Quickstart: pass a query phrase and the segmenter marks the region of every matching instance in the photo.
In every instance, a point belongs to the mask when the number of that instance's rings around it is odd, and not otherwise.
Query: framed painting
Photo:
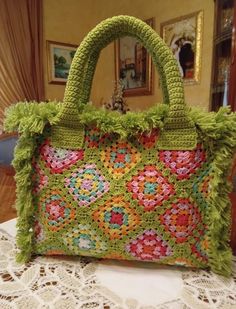
[[[119,39],[115,43],[115,73],[116,83],[120,80],[123,85],[123,96],[132,96],[151,95],[153,92],[153,67],[151,58],[147,51],[143,46],[136,38],[126,36]],[[153,28],[154,26],[154,18],[150,19],[144,21]]]
[[[182,77],[185,84],[192,84],[199,83],[200,79],[201,55],[202,42],[203,24],[203,11],[200,11],[184,16],[165,22],[161,24],[161,35],[164,40],[171,49],[178,63],[179,69]]]
[[[47,51],[48,73],[48,79],[49,83],[54,84],[64,84],[66,83],[69,72],[70,66],[78,45],[69,44],[56,42],[52,41],[47,41]]]

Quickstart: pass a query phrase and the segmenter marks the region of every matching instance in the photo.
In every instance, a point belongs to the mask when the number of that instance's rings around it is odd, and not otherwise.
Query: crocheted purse
[[[133,17],[125,16],[118,16],[103,21],[86,36],[76,53],[70,70],[63,103],[19,103],[8,110],[5,125],[7,131],[18,129],[21,135],[15,151],[14,166],[16,170],[18,223],[17,243],[21,251],[18,256],[18,261],[28,261],[32,254],[55,255],[78,255],[94,257],[157,262],[161,264],[180,265],[212,269],[216,273],[227,275],[231,273],[231,250],[228,244],[230,220],[230,203],[228,197],[230,186],[226,179],[236,142],[235,114],[224,108],[217,113],[207,113],[187,108],[184,99],[183,85],[176,62],[171,52],[157,33],[145,23]],[[115,39],[128,35],[135,37],[147,48],[160,75],[165,105],[161,104],[143,113],[135,113],[129,112],[125,115],[98,109],[87,105],[96,64],[101,50]]]

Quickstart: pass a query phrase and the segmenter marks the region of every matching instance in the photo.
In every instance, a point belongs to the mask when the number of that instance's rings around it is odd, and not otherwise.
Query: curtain
[[[0,131],[2,123],[5,108],[14,103],[21,100],[33,100],[37,101],[44,100],[43,62],[43,19],[42,0],[0,0]]]

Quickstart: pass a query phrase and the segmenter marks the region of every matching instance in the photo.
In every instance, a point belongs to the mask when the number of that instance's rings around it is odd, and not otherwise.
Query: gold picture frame
[[[63,43],[52,41],[46,41],[47,51],[48,76],[48,82],[51,84],[66,84],[67,79],[69,72],[70,66],[75,53],[78,47],[78,45]]]
[[[161,35],[166,44],[170,47],[177,60],[181,75],[183,78],[184,84],[189,85],[200,83],[201,57],[202,44],[203,28],[203,11],[199,11],[191,14],[179,17],[175,19],[170,20],[161,24]]]
[[[123,95],[127,97],[128,96],[136,96],[153,95],[153,67],[151,58],[147,51],[136,38],[126,36],[119,39],[115,42],[115,78],[117,83],[120,79],[124,87]],[[154,18],[151,18],[144,21],[149,25],[154,29]]]

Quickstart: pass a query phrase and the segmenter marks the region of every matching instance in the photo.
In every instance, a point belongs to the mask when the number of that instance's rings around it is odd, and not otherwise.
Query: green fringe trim
[[[99,109],[90,105],[86,105],[83,110],[79,118],[81,124],[86,125],[94,124],[104,133],[117,133],[120,137],[125,139],[129,136],[134,135],[138,133],[146,131],[150,131],[154,128],[158,128],[163,129],[164,125],[164,120],[168,113],[170,107],[166,104],[160,104],[146,111],[138,113],[130,112],[124,115],[123,115],[118,112],[105,110],[106,109]]]
[[[17,245],[20,250],[16,259],[19,262],[26,262],[30,260],[32,252],[32,245],[34,233],[33,232],[33,213],[34,207],[32,201],[32,197],[31,190],[32,186],[31,182],[32,176],[32,165],[31,163],[37,143],[37,136],[42,133],[46,124],[53,124],[56,115],[58,114],[60,105],[56,102],[39,104],[35,103],[20,102],[13,106],[12,106],[6,110],[6,118],[4,124],[5,130],[8,132],[17,130],[21,135],[14,151],[14,160],[12,162],[16,172],[15,178],[16,182],[16,188],[17,198],[15,206],[17,211],[18,220],[17,221]]]
[[[47,123],[54,124],[56,121],[56,117],[59,111],[60,111],[61,103],[55,101],[47,103],[43,102],[39,103],[33,102],[32,103],[26,102],[20,102],[14,105],[13,105],[6,109],[5,114],[4,129],[8,132],[17,131],[22,134],[27,134],[32,135],[42,133],[44,128]]]
[[[212,185],[208,213],[208,240],[209,244],[208,255],[211,269],[216,273],[229,277],[232,271],[232,251],[229,245],[230,232],[231,228],[231,203],[229,199],[229,194],[232,190],[232,184],[227,180],[236,146],[236,113],[229,113],[229,107],[219,109],[218,113],[203,113],[194,109],[190,111],[190,115],[198,128],[199,136],[207,148],[209,148],[210,152],[215,157],[211,168],[214,172],[214,177],[210,184]]]
[[[227,276],[231,275],[231,263],[232,253],[228,243],[231,223],[230,218],[231,209],[228,195],[231,189],[231,187],[227,180],[228,173],[232,160],[236,145],[236,114],[230,113],[228,108],[222,108],[216,113],[204,113],[196,109],[188,109],[188,115],[196,125],[199,141],[203,142],[209,153],[213,155],[214,159],[212,166],[214,173],[214,177],[212,181],[212,192],[209,197],[208,222],[208,230],[207,234],[209,242],[208,254],[210,267],[215,272]],[[16,208],[18,213],[18,221],[17,244],[21,251],[17,257],[17,261],[24,262],[29,260],[32,252],[33,230],[33,219],[34,207],[32,202],[31,187],[32,166],[31,162],[37,143],[37,139],[43,131],[47,124],[56,124],[58,114],[61,109],[61,103],[56,102],[44,103],[34,103],[21,102],[9,108],[6,113],[5,130],[9,132],[18,130],[21,134],[15,153],[13,164],[16,170],[17,194]],[[114,133],[119,134],[121,138],[125,138],[138,132],[150,131],[154,127],[162,130],[164,126],[164,121],[168,113],[169,109],[167,105],[162,104],[145,112],[139,113],[128,113],[122,116],[118,113],[104,110],[99,110],[91,106],[87,105],[80,115],[80,122],[84,125],[89,125],[93,124],[100,128],[101,132]]]

